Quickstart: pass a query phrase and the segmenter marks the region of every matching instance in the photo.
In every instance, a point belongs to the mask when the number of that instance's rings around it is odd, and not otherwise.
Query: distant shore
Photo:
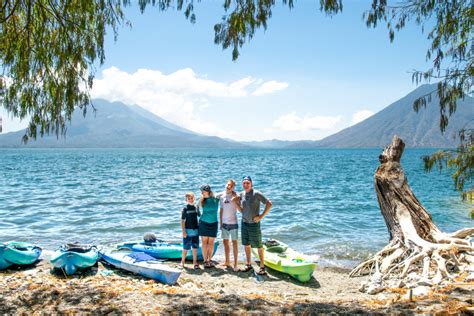
[[[414,296],[411,302],[405,289],[397,289],[373,296],[359,292],[358,289],[364,278],[349,278],[346,270],[334,268],[317,268],[311,281],[307,283],[300,283],[284,274],[270,270],[263,283],[257,283],[253,272],[233,272],[220,265],[212,269],[194,271],[189,263],[175,286],[164,285],[100,263],[95,267],[80,274],[68,277],[51,273],[51,267],[47,260],[41,260],[36,266],[25,268],[0,271],[0,313],[32,313],[36,312],[69,313],[168,313],[191,314],[200,313],[215,314],[246,313],[250,312],[284,314],[328,313],[332,312],[348,314],[361,313],[402,313],[419,312],[424,313],[445,312],[472,313],[472,294],[474,283],[463,283],[423,296]],[[178,264],[172,261],[173,266]]]

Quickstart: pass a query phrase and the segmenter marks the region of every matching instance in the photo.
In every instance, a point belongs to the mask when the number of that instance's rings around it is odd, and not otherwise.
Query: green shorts
[[[253,248],[261,248],[262,246],[262,236],[261,232],[260,223],[248,223],[242,222],[241,232],[242,244],[243,246],[249,245]]]

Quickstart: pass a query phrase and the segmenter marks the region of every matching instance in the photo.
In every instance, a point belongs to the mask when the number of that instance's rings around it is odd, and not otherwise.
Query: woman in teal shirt
[[[203,185],[200,189],[202,193],[199,204],[202,214],[199,223],[199,234],[202,240],[202,252],[204,260],[204,268],[210,268],[215,266],[211,261],[213,253],[215,238],[217,237],[218,225],[218,220],[219,198],[215,197],[209,185]]]

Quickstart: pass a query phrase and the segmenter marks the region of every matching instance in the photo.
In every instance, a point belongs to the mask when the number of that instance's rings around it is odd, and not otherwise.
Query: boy
[[[229,240],[232,240],[233,254],[234,261],[233,268],[234,271],[238,271],[237,265],[238,259],[238,235],[237,212],[237,208],[236,204],[232,202],[232,199],[237,196],[234,190],[235,186],[235,182],[233,179],[229,179],[226,184],[226,188],[225,192],[221,195],[220,200],[220,215],[221,231],[224,245],[225,253],[225,266],[231,268],[230,259],[230,247]]]
[[[183,239],[183,246],[181,266],[184,267],[187,253],[192,247],[194,270],[200,269],[200,268],[197,262],[197,253],[199,246],[198,219],[199,213],[195,205],[195,197],[192,192],[188,192],[185,196],[187,204],[183,209],[181,219],[181,224]]]

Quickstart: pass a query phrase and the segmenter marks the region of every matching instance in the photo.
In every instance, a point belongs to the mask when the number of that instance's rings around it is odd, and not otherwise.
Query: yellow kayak
[[[263,240],[264,256],[264,265],[272,269],[285,273],[302,282],[306,282],[310,280],[317,264],[302,254],[290,248],[285,244],[279,241],[272,239]],[[258,258],[258,250],[254,247],[251,252]]]

